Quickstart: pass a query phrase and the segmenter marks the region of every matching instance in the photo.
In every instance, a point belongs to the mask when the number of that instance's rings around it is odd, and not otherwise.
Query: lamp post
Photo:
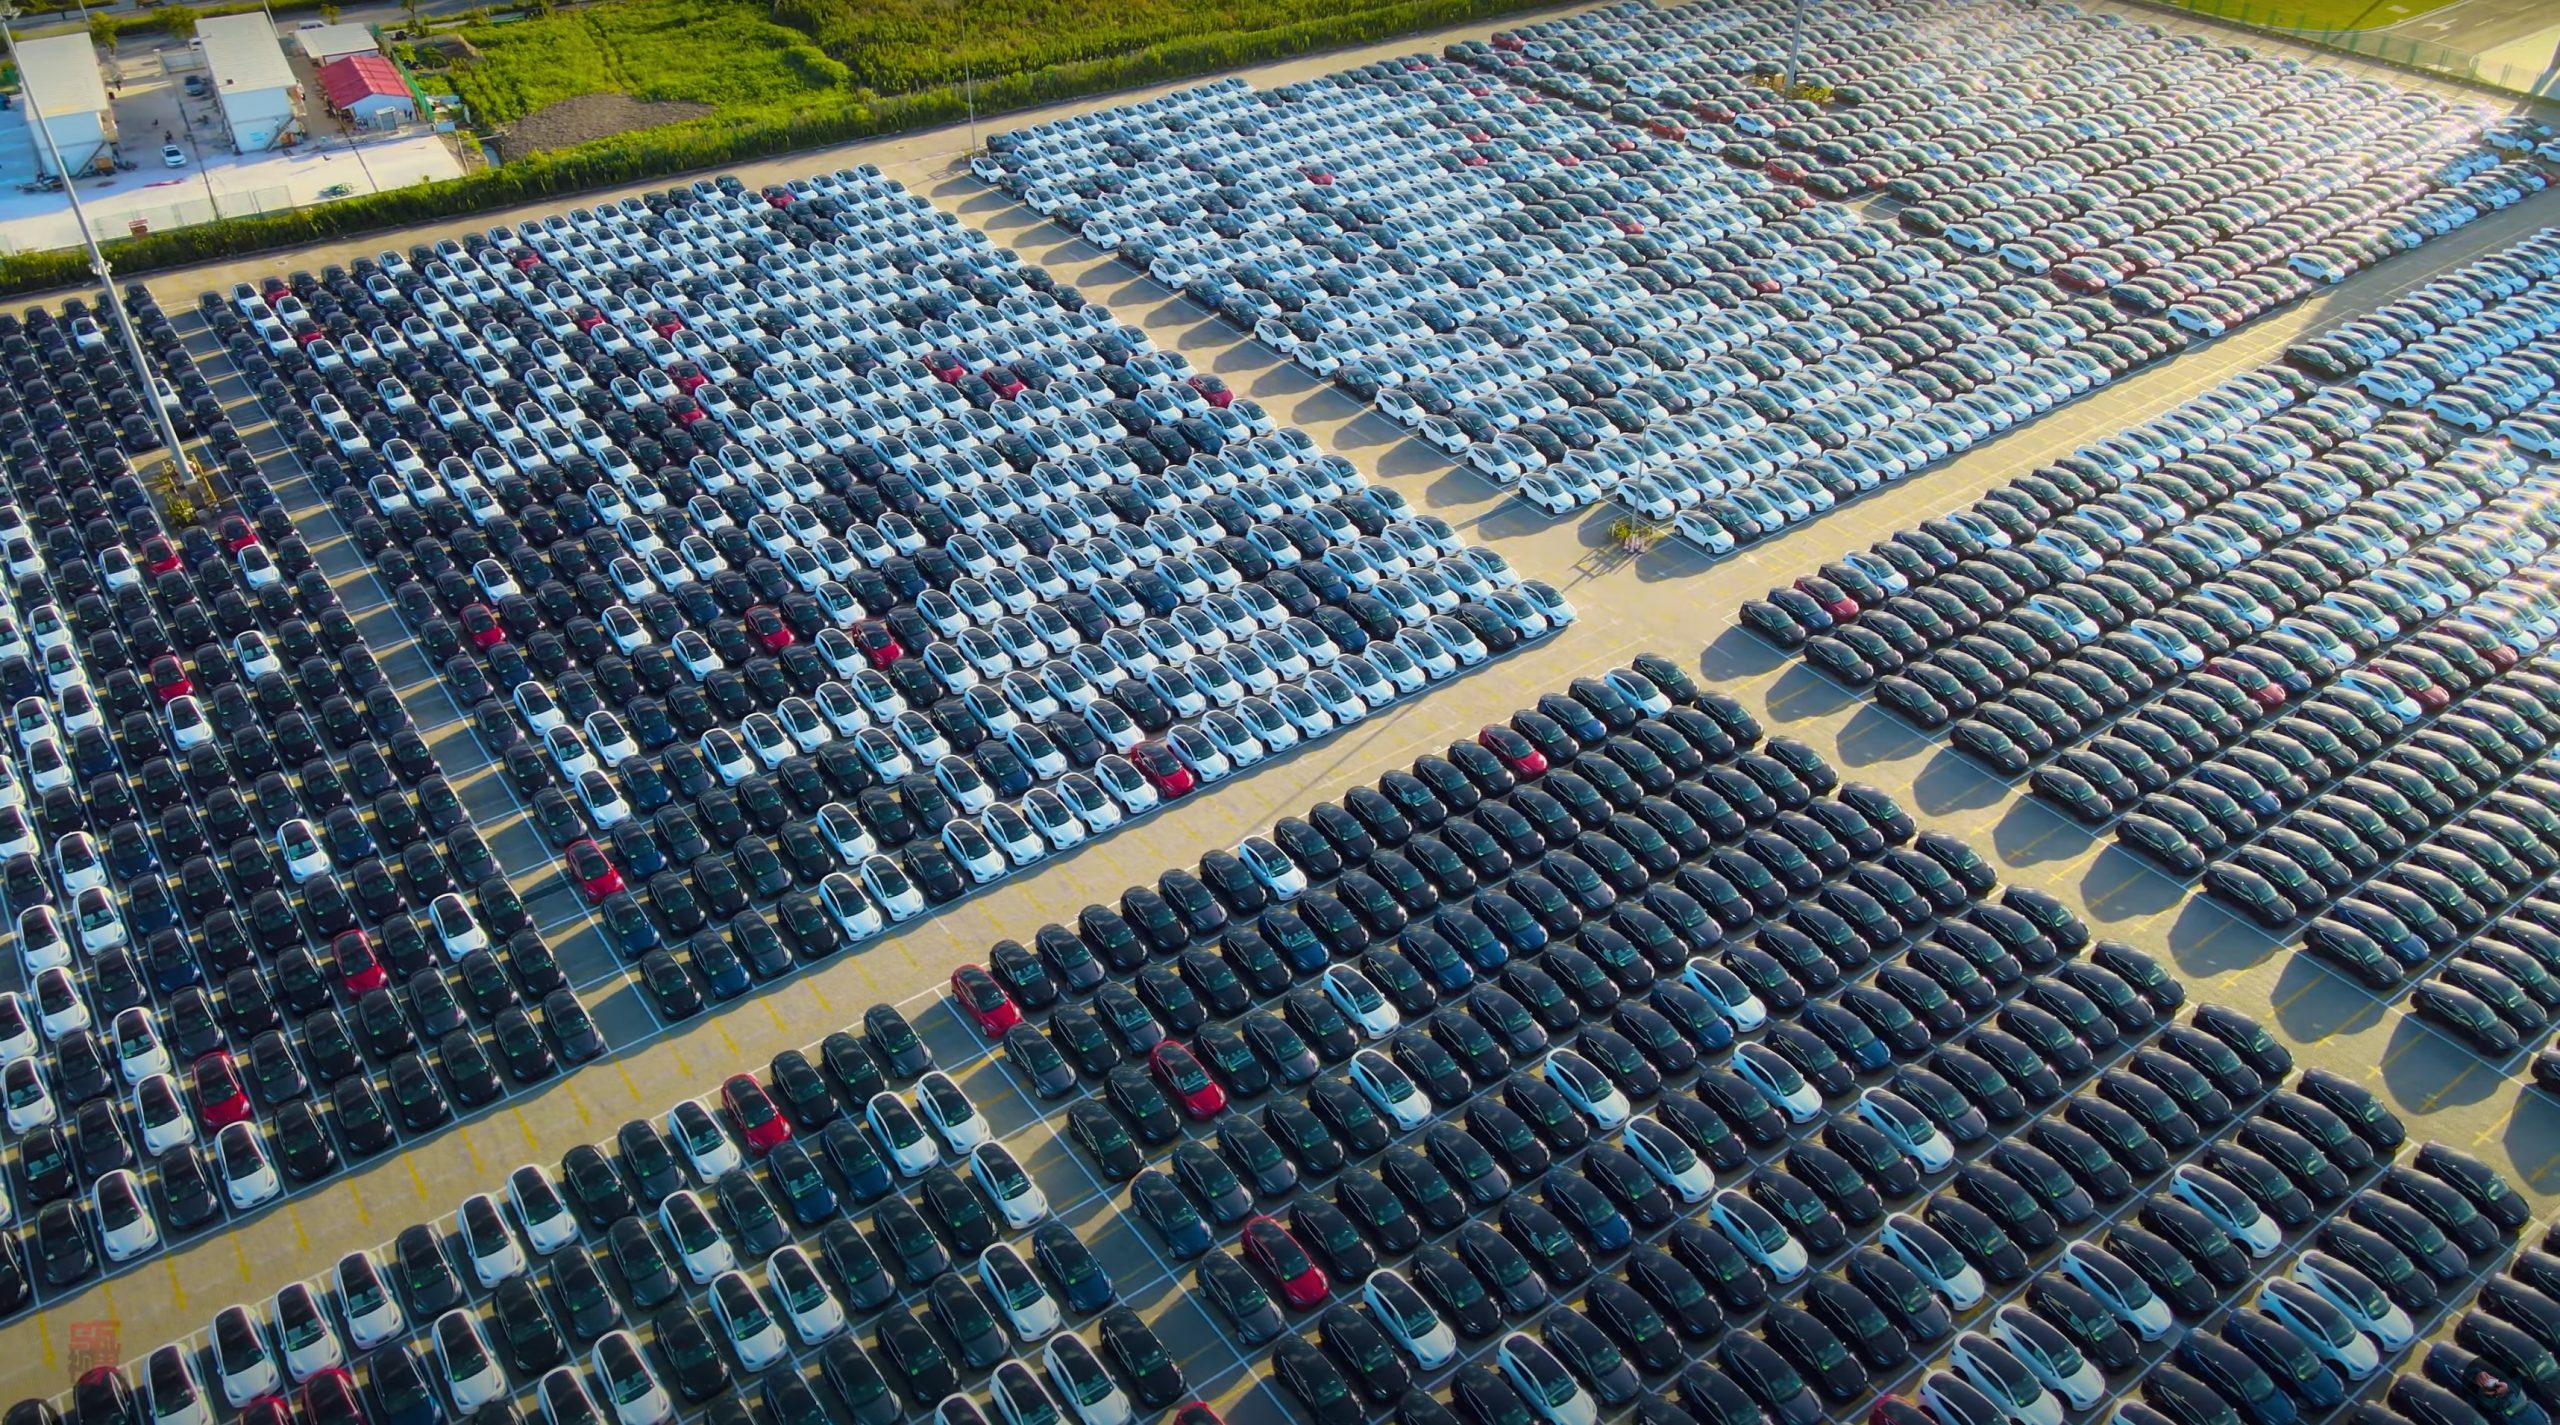
[[[969,154],[974,155],[978,149],[978,137],[974,101],[974,81],[973,66],[965,44],[958,44],[964,75],[964,99],[967,109],[969,132]],[[942,8],[948,16],[961,17],[965,15],[965,0],[943,0]]]
[[[1793,96],[1796,86],[1804,22],[1809,0],[1795,0],[1791,13],[1787,56],[1782,81],[1782,98]]]
[[[112,284],[112,270],[97,241],[79,199],[75,178],[69,171],[56,144],[41,103],[29,89],[28,109],[65,192],[112,324],[121,337],[146,403],[173,459],[184,471],[187,464],[183,443],[160,394],[129,317]],[[23,79],[27,72],[16,51],[11,24],[25,13],[16,4],[0,3],[0,46],[4,44],[13,63],[17,63]]]

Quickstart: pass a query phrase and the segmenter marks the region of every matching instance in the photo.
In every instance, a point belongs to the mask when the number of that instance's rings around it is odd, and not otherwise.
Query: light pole
[[[113,325],[122,338],[144,400],[153,415],[172,458],[184,473],[189,473],[183,443],[160,394],[125,308],[112,285],[112,268],[100,248],[77,195],[75,176],[70,173],[54,140],[42,103],[27,85],[28,108],[65,193]],[[24,13],[16,4],[0,3],[0,43],[20,70],[23,85],[27,71],[16,50],[11,24]]]
[[[1796,85],[1804,21],[1809,0],[1795,0],[1791,14],[1787,57],[1782,78],[1782,97],[1793,97]]]
[[[966,44],[960,42],[957,46],[961,56],[964,74],[964,99],[967,109],[969,132],[969,153],[974,155],[979,147],[974,102],[974,82],[973,67]],[[956,18],[965,15],[965,0],[944,0],[943,7],[946,13]]]

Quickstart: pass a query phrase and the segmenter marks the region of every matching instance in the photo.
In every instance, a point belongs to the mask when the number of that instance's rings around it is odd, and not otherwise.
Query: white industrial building
[[[197,35],[219,111],[234,149],[245,154],[270,150],[301,132],[298,116],[299,87],[271,21],[259,13],[203,18]]]
[[[370,27],[362,24],[318,24],[298,29],[293,36],[294,43],[315,67],[352,55],[376,54],[380,52],[380,43]]]
[[[85,32],[19,41],[17,57],[27,100],[31,106],[29,132],[39,173],[55,172],[53,158],[34,120],[40,114],[64,165],[73,174],[87,173],[106,158],[117,139],[116,124],[94,46]]]

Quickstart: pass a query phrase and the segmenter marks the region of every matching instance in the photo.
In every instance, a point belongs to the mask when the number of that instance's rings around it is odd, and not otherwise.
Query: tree
[[[335,4],[324,4],[319,7],[319,13],[324,24],[333,25],[337,23],[342,12],[341,7]]]
[[[149,11],[150,18],[171,37],[181,41],[192,39],[198,31],[199,13],[191,6],[173,3],[160,5]]]
[[[521,13],[530,18],[542,18],[551,14],[555,7],[554,0],[519,0],[518,7]]]
[[[120,36],[118,23],[103,11],[90,14],[87,26],[89,35],[93,43],[107,50],[111,55],[116,52]]]
[[[402,0],[402,8],[408,19],[407,29],[412,38],[423,31],[419,16],[420,0]]]

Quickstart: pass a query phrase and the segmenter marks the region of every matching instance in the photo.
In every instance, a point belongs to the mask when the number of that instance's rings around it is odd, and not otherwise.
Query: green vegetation
[[[2309,32],[2382,29],[2444,7],[2455,0],[2165,0],[2171,4],[2204,15],[2271,30]]]
[[[460,33],[483,57],[452,69],[453,86],[469,106],[475,125],[501,127],[560,100],[588,93],[615,92],[646,100],[685,100],[711,104],[730,117],[805,105],[817,91],[843,89],[844,69],[809,44],[807,36],[764,19],[760,6],[733,0],[617,0],[533,20],[465,27]]]

